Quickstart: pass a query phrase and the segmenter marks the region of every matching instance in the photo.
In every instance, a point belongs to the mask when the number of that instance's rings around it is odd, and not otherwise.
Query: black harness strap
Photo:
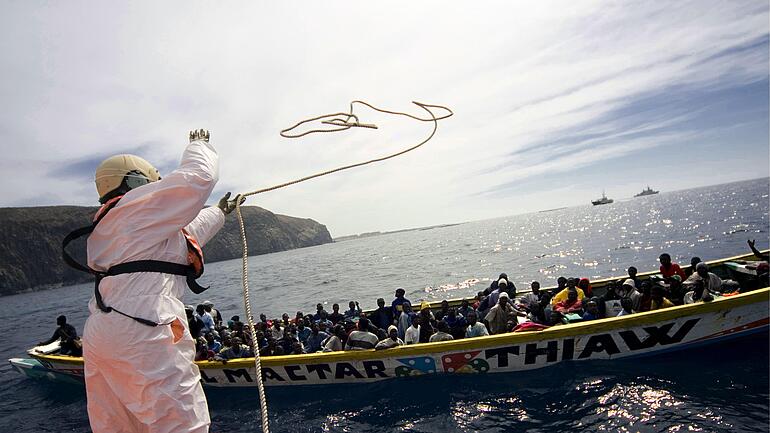
[[[92,225],[74,230],[65,237],[62,243],[62,256],[65,262],[74,269],[89,273],[95,276],[95,284],[94,295],[97,306],[103,313],[115,312],[145,325],[154,327],[161,325],[168,325],[129,315],[105,304],[99,290],[99,285],[102,279],[106,277],[130,273],[145,272],[151,272],[185,276],[187,284],[192,292],[199,294],[209,288],[198,285],[196,279],[199,275],[193,266],[154,260],[141,260],[122,263],[113,266],[105,272],[95,270],[76,261],[66,250],[67,246],[74,240],[86,235],[90,235],[105,215],[118,203],[119,199],[108,203],[100,212]]]

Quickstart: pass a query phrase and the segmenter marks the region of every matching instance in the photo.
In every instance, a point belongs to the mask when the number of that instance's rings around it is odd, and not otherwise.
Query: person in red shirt
[[[687,278],[684,272],[678,264],[672,263],[670,255],[666,253],[664,253],[659,256],[659,260],[661,264],[660,269],[661,274],[663,275],[664,279],[668,280],[674,275],[678,275],[684,280]]]

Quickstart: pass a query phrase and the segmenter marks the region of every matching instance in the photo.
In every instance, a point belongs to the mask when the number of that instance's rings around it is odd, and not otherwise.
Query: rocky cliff
[[[74,284],[91,281],[91,277],[68,267],[61,258],[61,241],[73,229],[87,225],[98,208],[71,206],[49,206],[51,207],[0,208],[0,295],[6,295],[23,291]],[[266,209],[246,205],[242,208],[247,234],[249,254],[256,255],[333,242],[325,226],[313,220],[274,214]],[[204,248],[204,255],[207,263],[241,257],[242,252],[240,233],[236,216],[232,214],[227,219],[225,226]],[[78,261],[85,262],[85,242],[79,239],[70,245],[69,250]]]

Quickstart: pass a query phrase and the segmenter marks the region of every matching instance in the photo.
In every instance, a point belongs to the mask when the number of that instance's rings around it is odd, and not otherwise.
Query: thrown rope
[[[433,122],[433,129],[429,136],[417,144],[403,150],[384,156],[335,168],[269,187],[241,194],[235,197],[235,208],[239,224],[243,250],[242,265],[243,294],[245,311],[251,336],[251,344],[255,359],[256,379],[260,402],[262,433],[269,433],[268,413],[267,404],[262,376],[261,362],[257,345],[255,328],[251,310],[248,277],[248,249],[245,228],[241,211],[241,205],[246,197],[282,188],[316,178],[345,170],[391,159],[417,149],[429,141],[436,133],[438,126],[438,120],[446,119],[454,114],[449,108],[438,105],[425,104],[413,101],[413,103],[427,112],[431,118],[423,118],[406,113],[381,109],[373,106],[363,101],[355,100],[350,103],[350,113],[332,113],[303,120],[292,126],[280,132],[281,136],[288,138],[298,138],[312,133],[344,131],[353,127],[362,127],[372,129],[377,129],[377,125],[360,123],[358,116],[353,113],[353,107],[356,103],[361,104],[379,112],[408,117],[418,121]],[[289,133],[301,125],[322,119],[321,123],[337,127],[329,129],[313,129],[297,134]],[[430,108],[437,108],[445,110],[448,114],[436,117]]]

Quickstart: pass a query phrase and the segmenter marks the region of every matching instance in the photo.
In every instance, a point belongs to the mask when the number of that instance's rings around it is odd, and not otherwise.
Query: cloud
[[[209,128],[221,155],[221,182],[216,191],[248,191],[383,154],[417,143],[431,131],[429,126],[360,109],[363,122],[378,123],[380,130],[357,130],[293,140],[281,139],[277,132],[301,119],[329,112],[346,111],[349,100],[366,99],[378,106],[420,114],[410,100],[449,105],[457,115],[440,123],[436,137],[422,148],[399,159],[254,197],[249,202],[283,213],[314,218],[328,225],[334,235],[500,216],[511,210],[489,206],[491,198],[517,202],[517,212],[583,202],[605,183],[596,173],[617,176],[616,170],[657,151],[683,158],[682,145],[692,146],[686,157],[698,162],[698,148],[727,154],[729,147],[716,145],[729,128],[747,152],[767,153],[768,5],[760,2],[611,3],[607,2],[499,2],[478,9],[463,2],[393,2],[386,4],[322,5],[309,2],[263,6],[247,2],[216,7],[203,3],[104,5],[89,2],[41,5],[10,3],[0,18],[0,93],[7,108],[0,113],[0,145],[6,157],[0,164],[5,173],[25,185],[25,189],[0,184],[0,204],[94,203],[90,172],[106,156],[121,152],[138,153],[167,172],[179,161],[189,128]],[[726,173],[767,176],[767,167],[723,157]],[[706,173],[694,173],[687,180],[701,185],[713,179]],[[661,161],[660,170],[672,170],[673,162]]]

